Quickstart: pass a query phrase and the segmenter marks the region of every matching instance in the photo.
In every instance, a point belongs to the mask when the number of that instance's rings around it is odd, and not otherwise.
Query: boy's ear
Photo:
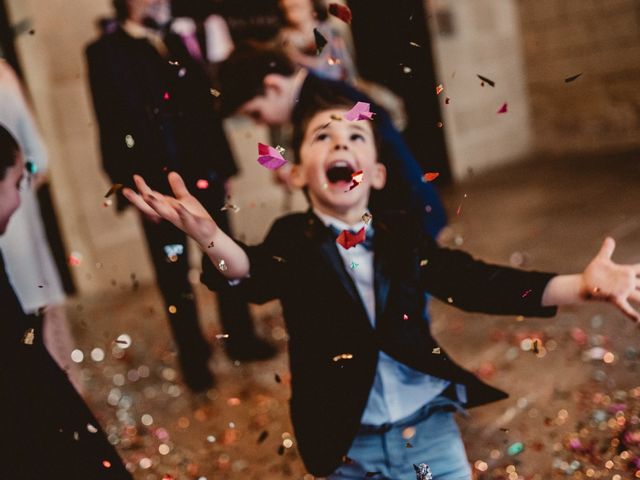
[[[292,164],[291,168],[289,180],[290,185],[295,188],[300,189],[304,188],[307,184],[306,178],[300,165],[298,164]]]
[[[377,162],[372,172],[371,181],[371,185],[373,189],[377,190],[381,190],[385,186],[387,177],[387,170],[384,164]]]

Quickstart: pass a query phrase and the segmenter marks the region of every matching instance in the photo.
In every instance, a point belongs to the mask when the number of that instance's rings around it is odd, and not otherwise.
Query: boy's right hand
[[[172,172],[167,176],[170,186],[175,197],[164,195],[151,189],[141,176],[134,175],[134,181],[139,192],[139,194],[128,188],[123,188],[123,195],[135,206],[150,219],[167,220],[191,237],[202,247],[206,248],[212,241],[214,234],[218,231],[218,226],[203,206],[187,189],[182,178],[176,172]]]

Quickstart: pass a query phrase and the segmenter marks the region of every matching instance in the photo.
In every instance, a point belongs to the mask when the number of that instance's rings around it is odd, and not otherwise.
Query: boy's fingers
[[[640,322],[640,313],[633,308],[628,302],[626,299],[624,299],[618,302],[618,307],[631,319],[637,321],[635,322]]]
[[[132,190],[128,188],[123,188],[123,195],[137,208],[144,213],[151,216],[160,217],[150,205],[138,194]]]
[[[615,248],[615,240],[611,237],[606,237],[602,245],[600,250],[597,255],[598,257],[610,260]]]
[[[629,300],[640,304],[640,291],[636,290],[630,294],[628,298]]]
[[[168,176],[168,180],[173,193],[178,198],[190,195],[190,193],[187,188],[182,178],[178,173],[174,172],[170,172]]]
[[[134,182],[139,192],[143,195],[151,193],[151,189],[146,183],[142,177],[138,175],[133,175]]]

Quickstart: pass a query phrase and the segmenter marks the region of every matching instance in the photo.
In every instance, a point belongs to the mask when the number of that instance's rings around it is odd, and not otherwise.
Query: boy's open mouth
[[[326,172],[327,179],[330,183],[347,182],[347,183],[351,182],[352,175],[355,171],[347,162],[343,161],[337,161],[330,165]]]

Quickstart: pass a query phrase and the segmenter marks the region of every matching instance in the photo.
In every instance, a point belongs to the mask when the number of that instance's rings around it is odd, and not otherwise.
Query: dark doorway
[[[450,183],[451,177],[444,136],[441,126],[441,111],[435,89],[437,84],[430,39],[423,0],[348,0],[353,15],[352,28],[359,71],[364,78],[383,84],[403,98],[408,116],[408,126],[403,134],[424,170],[440,172],[439,183]]]

